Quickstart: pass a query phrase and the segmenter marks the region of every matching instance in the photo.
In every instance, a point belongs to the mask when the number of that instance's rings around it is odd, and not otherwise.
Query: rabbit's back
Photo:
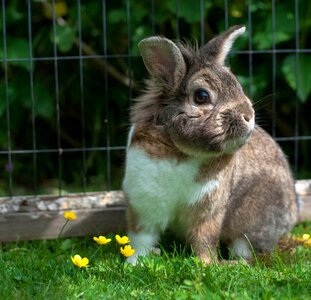
[[[297,221],[299,208],[294,186],[294,180],[291,174],[289,166],[284,154],[274,140],[263,130],[259,127],[256,127],[248,143],[241,148],[236,154],[236,165],[232,178],[231,189],[227,208],[222,230],[222,239],[232,242],[237,237],[247,235],[252,242],[252,246],[258,251],[271,251],[278,240],[282,235],[290,231]]]

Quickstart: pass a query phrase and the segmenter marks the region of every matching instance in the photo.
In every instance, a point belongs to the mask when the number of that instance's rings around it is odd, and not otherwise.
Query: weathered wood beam
[[[54,196],[24,196],[0,199],[0,241],[6,242],[20,240],[51,239],[58,237],[61,229],[66,220],[63,216],[64,211],[74,211],[78,217],[75,221],[70,221],[63,232],[62,237],[67,237],[91,235],[102,235],[111,232],[119,232],[125,230],[125,205],[123,192],[117,191],[112,192],[77,194],[71,194],[60,197]]]
[[[62,211],[39,211],[37,212],[28,212],[10,213],[0,216],[0,241],[6,242],[9,241],[28,240],[49,239],[57,238],[65,221]],[[68,222],[68,223],[61,237],[68,237],[94,235],[102,235],[111,232],[117,232],[124,231],[125,227],[125,207],[110,207],[112,208],[98,209],[88,209],[74,210],[78,216],[76,220]]]
[[[311,221],[311,180],[297,180],[296,183],[295,188],[296,186],[296,191],[299,201],[301,204],[301,210],[299,220],[301,222],[307,221]]]

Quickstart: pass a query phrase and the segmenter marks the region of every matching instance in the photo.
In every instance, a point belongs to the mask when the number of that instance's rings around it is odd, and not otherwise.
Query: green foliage
[[[274,18],[275,18],[275,30],[274,34],[272,30],[273,22],[273,16],[274,15],[270,14],[262,20],[264,21],[258,27],[263,29],[259,31],[254,35],[254,43],[257,49],[263,50],[266,49],[271,49],[273,46],[273,42],[276,45],[296,39],[295,38],[295,19],[294,10],[288,5],[289,1],[286,3],[278,3]]]
[[[64,53],[68,52],[72,49],[77,32],[77,28],[69,26],[63,26],[57,25],[56,28],[56,32],[57,32],[55,41],[57,46],[60,51]],[[52,31],[50,34],[51,44],[54,40],[54,36]]]
[[[299,98],[302,102],[306,102],[310,96],[311,90],[310,80],[308,75],[307,75],[311,68],[311,56],[301,55],[298,57],[294,55],[290,55],[286,57],[283,63],[282,70],[287,81],[291,88],[296,91]]]
[[[0,11],[0,59],[6,52],[7,63],[1,62],[0,93],[0,123],[2,129],[0,135],[0,149],[5,151],[10,143],[12,149],[32,149],[34,136],[31,128],[35,119],[35,143],[38,149],[56,149],[59,140],[61,148],[125,146],[127,134],[129,99],[137,96],[143,86],[142,81],[147,75],[139,55],[137,44],[142,38],[154,34],[164,35],[173,39],[197,39],[200,45],[225,29],[225,9],[223,0],[204,1],[204,41],[201,41],[201,24],[200,1],[176,0],[163,1],[155,0],[152,8],[152,1],[106,1],[105,11],[100,0],[81,1],[81,34],[79,30],[77,1],[58,0],[55,8],[56,28],[53,27],[53,12],[51,1],[31,1],[32,54],[29,53],[29,42],[27,1],[5,1],[6,33],[6,49],[4,49],[2,16],[4,12]],[[299,23],[296,29],[294,1],[275,1],[275,15],[273,19],[271,0],[252,1],[251,7],[252,23],[252,50],[262,50],[261,54],[252,54],[253,72],[249,73],[249,54],[231,55],[230,64],[246,90],[258,105],[259,123],[263,123],[269,131],[271,119],[275,119],[277,136],[292,136],[295,132],[295,108],[298,100],[301,111],[310,111],[310,100],[311,88],[308,81],[311,62],[310,53],[300,53],[297,61],[295,51],[298,44],[300,49],[310,49],[311,3],[299,1]],[[38,154],[35,167],[33,155],[13,155],[13,186],[19,193],[48,192],[58,187],[58,179],[67,192],[80,191],[85,173],[87,190],[102,190],[111,182],[111,188],[120,188],[124,155],[123,151],[108,152],[86,152],[83,170],[82,153],[63,154],[60,165],[56,154]],[[249,27],[247,1],[228,1],[227,17],[229,25],[244,24]],[[310,142],[305,142],[299,149],[300,161],[297,177],[311,176]],[[311,135],[307,117],[302,114],[299,120],[300,134]],[[234,50],[246,51],[249,46],[249,35],[245,34],[234,46]],[[7,173],[0,181],[0,194],[8,194]],[[289,143],[282,145],[293,163],[293,146]],[[58,82],[55,76],[54,42],[57,52]],[[3,169],[8,162],[7,155],[0,155],[0,164]],[[275,55],[275,62],[271,54],[271,49],[286,50]],[[272,116],[272,96],[276,102],[276,115]],[[6,86],[4,74],[5,66],[7,71],[8,86]],[[78,56],[80,49],[85,57],[81,62]],[[10,142],[8,139],[8,116],[10,120]],[[277,68],[272,78],[272,62]],[[34,90],[30,89],[31,77],[34,81]],[[80,77],[80,63],[82,63],[83,78]],[[131,78],[131,89],[127,84],[129,74]],[[106,50],[108,55],[107,61],[102,56]],[[36,58],[30,67],[30,56]],[[79,34],[84,43],[79,45]],[[274,20],[275,32],[271,33]],[[39,187],[38,191],[33,190],[34,185]],[[36,178],[34,172],[36,167],[38,171]],[[58,118],[57,114],[58,104],[60,114]],[[56,128],[59,121],[60,131]],[[109,134],[110,144],[106,141]],[[107,163],[110,155],[111,163]]]
[[[27,40],[21,38],[17,38],[8,36],[6,40],[6,58],[9,59],[17,59],[15,58],[27,59],[29,56],[29,44]],[[13,60],[9,63],[13,65],[22,67],[28,70],[28,62],[16,60]],[[0,50],[0,57],[4,57],[4,51],[3,44]]]

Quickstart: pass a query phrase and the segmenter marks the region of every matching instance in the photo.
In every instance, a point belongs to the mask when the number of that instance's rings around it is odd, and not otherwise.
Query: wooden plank
[[[301,204],[301,210],[299,218],[299,222],[302,222],[311,221],[311,195],[302,195],[300,196]]]
[[[296,192],[299,195],[311,195],[311,180],[297,180],[295,184]]]
[[[301,205],[301,209],[299,219],[300,222],[311,221],[311,180],[297,180],[295,185],[296,191],[297,196]]]
[[[125,204],[123,191],[113,191],[109,192],[80,194],[71,194],[60,197],[48,195],[46,196],[25,196],[9,198],[0,198],[0,241],[32,240],[35,239],[52,239],[57,237],[65,221],[63,214],[65,210],[75,211],[79,217],[75,220],[70,222],[63,233],[63,237],[67,237],[105,234],[109,232],[119,232],[125,229]],[[296,181],[296,191],[302,204],[302,208],[299,220],[300,222],[311,221],[311,180]]]
[[[4,242],[22,240],[51,239],[55,238],[59,235],[60,231],[66,220],[63,216],[63,212],[59,211],[45,212],[40,211],[31,213],[27,212],[11,213],[0,215],[0,240]],[[125,206],[121,207],[116,207],[101,209],[91,209],[75,210],[78,217],[77,220],[69,221],[61,237],[68,237],[94,235],[102,235],[111,232],[119,232],[125,229]]]

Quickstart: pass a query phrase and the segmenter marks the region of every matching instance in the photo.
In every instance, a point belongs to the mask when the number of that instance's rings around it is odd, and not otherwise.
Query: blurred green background
[[[310,112],[311,74],[311,1],[296,0],[252,1],[197,0],[109,1],[88,0],[80,1],[55,1],[55,11],[51,1],[25,1],[11,0],[2,2],[0,18],[0,166],[2,173],[0,180],[0,196],[13,195],[59,193],[59,188],[64,193],[120,189],[123,171],[126,139],[129,123],[129,107],[131,100],[136,97],[144,86],[143,80],[147,75],[138,52],[137,43],[144,37],[157,34],[176,39],[197,40],[202,44],[227,27],[236,24],[245,24],[249,30],[236,43],[229,62],[233,71],[238,77],[248,95],[253,99],[257,114],[257,122],[276,137],[311,136]],[[296,141],[280,141],[281,146],[288,156],[296,178],[311,178],[311,142],[309,138]],[[77,149],[73,151],[64,151],[59,157],[58,146],[63,149]],[[75,151],[83,146],[88,147],[88,151]],[[107,151],[102,147],[116,147]],[[8,148],[12,150],[11,157],[7,153]],[[39,150],[36,154],[31,153],[33,149]],[[58,58],[55,64],[55,50]],[[55,149],[52,153],[47,149]]]

